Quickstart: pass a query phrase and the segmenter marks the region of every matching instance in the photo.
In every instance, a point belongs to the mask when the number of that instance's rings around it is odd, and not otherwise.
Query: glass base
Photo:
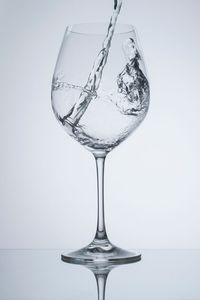
[[[65,262],[77,264],[86,264],[90,265],[95,264],[117,264],[115,265],[122,264],[136,262],[141,260],[141,254],[136,253],[127,251],[127,250],[122,249],[113,245],[108,241],[100,242],[94,241],[89,245],[81,249],[67,254],[63,254],[61,255],[61,259]]]

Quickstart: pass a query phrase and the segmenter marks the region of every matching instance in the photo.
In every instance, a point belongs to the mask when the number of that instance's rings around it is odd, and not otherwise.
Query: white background
[[[58,52],[66,25],[72,23],[99,21],[107,21],[112,13],[113,0],[51,0],[25,0],[1,1],[0,6],[0,134],[1,138],[0,151],[1,174],[0,181],[0,248],[75,248],[83,246],[90,242],[93,237],[96,226],[96,189],[95,166],[92,155],[69,137],[61,128],[54,117],[50,103],[50,89],[52,76]],[[145,58],[151,86],[151,106],[147,117],[139,129],[126,141],[108,155],[106,167],[106,217],[108,234],[114,243],[126,248],[200,248],[200,191],[199,187],[200,153],[199,131],[200,125],[200,101],[199,97],[200,73],[200,17],[200,1],[196,0],[157,1],[153,0],[124,0],[119,22],[133,24],[137,29]]]

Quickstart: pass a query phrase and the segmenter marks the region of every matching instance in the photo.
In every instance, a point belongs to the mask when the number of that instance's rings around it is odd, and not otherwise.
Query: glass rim
[[[66,28],[66,32],[69,32],[74,34],[87,35],[104,35],[105,37],[109,23],[105,22],[82,22],[84,23],[79,23],[69,24]],[[135,35],[136,31],[135,27],[131,24],[123,23],[118,23],[117,21],[114,33],[114,35],[127,34],[133,32]],[[96,32],[95,30],[96,28]]]

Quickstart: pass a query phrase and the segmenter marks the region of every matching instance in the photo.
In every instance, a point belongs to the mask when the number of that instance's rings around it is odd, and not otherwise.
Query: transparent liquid
[[[84,87],[77,86],[66,82],[61,82],[58,78],[54,77],[52,87],[52,104],[54,112],[57,118],[69,134],[81,144],[93,151],[97,150],[110,151],[127,137],[141,122],[147,113],[149,101],[149,85],[143,71],[141,58],[133,38],[126,39],[122,46],[127,63],[116,78],[116,88],[113,90],[104,90],[101,83],[104,68],[106,64],[117,20],[122,4],[122,0],[114,0],[114,12],[111,17],[106,36],[102,44],[102,48],[96,58],[86,83]]]
[[[104,68],[106,64],[115,28],[118,16],[120,12],[122,4],[122,0],[114,0],[114,10],[109,23],[106,36],[102,44],[102,48],[96,58],[86,84],[85,85],[83,90],[79,98],[70,111],[66,116],[71,124],[77,124],[87,108],[89,104],[92,99],[91,95],[97,91],[99,87],[102,77]],[[90,93],[86,92],[89,91]]]
[[[93,151],[98,150],[110,151],[120,143],[139,125],[146,115],[148,108],[148,93],[143,104],[130,103],[124,95],[124,94],[118,92],[109,94],[105,91],[100,89],[98,91],[98,95],[92,94],[88,91],[84,90],[84,88],[61,82],[55,82],[52,90],[53,106],[54,112],[57,118],[67,132],[81,144]],[[82,92],[87,93],[91,100],[90,104],[77,124],[72,124],[66,116],[65,113],[70,110],[79,98]],[[138,110],[136,111],[136,106]]]

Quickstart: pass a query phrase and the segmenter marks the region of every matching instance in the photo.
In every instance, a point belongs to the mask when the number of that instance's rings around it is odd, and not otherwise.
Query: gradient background
[[[53,71],[66,25],[71,23],[107,21],[112,13],[113,0],[51,0],[28,0],[4,1],[0,0],[0,104],[0,134],[1,138],[0,155],[1,174],[0,181],[0,248],[76,248],[88,244],[93,237],[96,226],[96,188],[95,165],[92,155],[66,134],[60,127],[53,114],[50,103],[50,90]],[[118,22],[131,23],[137,28],[147,67],[151,86],[151,104],[148,116],[138,130],[108,156],[105,177],[106,212],[107,230],[111,240],[116,244],[126,248],[200,248],[200,190],[199,186],[200,168],[200,143],[199,139],[200,117],[199,83],[200,79],[200,1],[196,0],[157,1],[153,0],[125,0]]]

